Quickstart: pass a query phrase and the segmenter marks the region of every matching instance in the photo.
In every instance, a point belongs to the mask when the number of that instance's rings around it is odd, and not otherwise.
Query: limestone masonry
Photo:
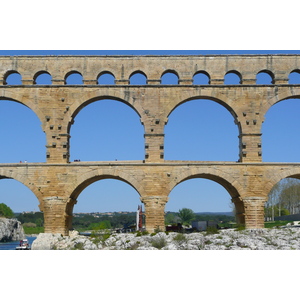
[[[67,236],[72,223],[72,212],[78,196],[87,186],[98,180],[109,178],[121,180],[131,185],[139,193],[141,201],[145,206],[146,228],[150,233],[157,228],[164,229],[164,209],[170,193],[175,186],[185,180],[192,178],[206,178],[221,184],[230,194],[235,205],[239,222],[245,224],[248,229],[264,227],[264,204],[271,189],[281,179],[289,177],[300,178],[300,163],[262,163],[261,128],[265,115],[272,105],[289,98],[300,98],[300,85],[289,84],[288,79],[291,72],[300,72],[300,55],[215,55],[213,56],[17,56],[0,56],[0,100],[10,100],[19,102],[33,110],[40,119],[47,141],[45,152],[47,163],[0,164],[0,179],[13,178],[27,186],[36,196],[39,201],[39,207],[44,213],[46,233],[59,233]],[[235,162],[169,161],[164,159],[164,127],[171,112],[182,103],[194,99],[209,99],[223,105],[232,115],[239,130],[239,156]],[[143,161],[80,162],[69,162],[70,129],[76,116],[84,106],[102,99],[109,99],[123,102],[136,111],[144,127],[145,157]],[[161,85],[161,76],[167,72],[175,73],[179,79],[177,85]],[[66,85],[66,77],[75,72],[80,73],[83,78],[83,85]],[[137,72],[144,74],[147,79],[146,85],[130,85],[130,77]],[[272,78],[272,83],[265,85],[256,85],[256,75],[261,72],[267,72]],[[97,80],[104,73],[111,73],[115,79],[115,85],[98,85]],[[193,85],[193,76],[198,73],[203,73],[210,79],[207,85]],[[11,73],[19,73],[22,77],[22,85],[7,85],[6,80]],[[36,85],[36,78],[43,73],[52,75],[52,85]],[[240,79],[240,84],[224,85],[224,76],[229,73],[237,74]]]

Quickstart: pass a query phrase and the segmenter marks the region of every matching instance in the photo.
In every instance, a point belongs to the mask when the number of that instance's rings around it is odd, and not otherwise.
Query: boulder
[[[31,249],[34,250],[51,250],[55,249],[55,243],[63,238],[61,234],[44,233],[40,233],[37,237],[32,244]]]
[[[22,226],[20,222],[16,219],[9,219],[0,217],[0,242],[8,242],[10,241],[21,240],[25,238],[25,234]]]

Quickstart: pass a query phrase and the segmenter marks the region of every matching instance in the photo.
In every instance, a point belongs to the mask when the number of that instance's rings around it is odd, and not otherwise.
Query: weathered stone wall
[[[72,210],[81,191],[95,181],[107,178],[115,178],[126,182],[136,189],[145,208],[147,230],[152,231],[164,227],[164,209],[170,192],[178,183],[191,178],[207,178],[221,184],[230,194],[236,206],[239,222],[245,223],[247,228],[263,228],[263,209],[269,190],[282,178],[291,177],[300,178],[300,164],[262,163],[261,128],[265,115],[272,105],[285,99],[300,97],[300,85],[289,85],[288,78],[291,72],[300,70],[300,55],[222,55],[215,56],[44,56],[0,57],[0,100],[13,100],[24,104],[33,110],[39,118],[46,136],[47,144],[45,149],[46,163],[32,164],[0,164],[0,178],[13,178],[25,184],[37,197],[45,217],[45,232],[67,234],[72,222]],[[164,128],[172,111],[178,106],[193,99],[209,99],[223,105],[231,114],[239,130],[239,154],[235,162],[171,161],[164,160]],[[91,103],[104,99],[122,101],[136,111],[144,127],[145,156],[143,161],[135,161],[101,162],[101,156],[98,162],[69,162],[69,154],[70,130],[76,116],[82,108]],[[178,85],[161,85],[161,76],[168,71],[178,75]],[[256,74],[264,70],[274,79],[271,85],[256,85]],[[115,85],[97,85],[97,77],[106,72],[110,72],[115,78]],[[66,77],[73,72],[79,72],[83,77],[83,85],[66,85]],[[130,85],[130,76],[137,72],[142,72],[147,78],[147,85]],[[17,71],[22,77],[22,85],[12,86],[6,84],[7,75]],[[209,85],[193,85],[193,76],[201,71],[209,76]],[[52,75],[52,85],[36,85],[35,80],[43,71]],[[240,84],[224,85],[224,76],[231,71],[240,77]]]

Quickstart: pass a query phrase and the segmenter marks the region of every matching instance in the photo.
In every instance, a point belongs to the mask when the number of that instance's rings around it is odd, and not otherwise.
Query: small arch
[[[130,76],[129,79],[131,85],[146,85],[147,83],[147,76],[141,71],[137,71],[133,72]]]
[[[256,76],[256,84],[261,84],[265,85],[274,84],[274,75],[271,71],[267,70],[263,70],[259,72],[258,72]]]
[[[65,84],[68,85],[82,85],[83,83],[83,77],[81,73],[77,71],[71,71],[67,73],[65,77]]]
[[[200,71],[196,73],[195,73],[193,77],[193,84],[196,85],[206,85],[210,84],[210,75],[205,71]]]
[[[298,69],[294,70],[289,74],[289,84],[300,84],[300,70]]]
[[[32,83],[39,85],[51,85],[52,83],[52,77],[49,72],[45,71],[40,71],[36,73],[33,79],[34,82]]]
[[[100,85],[114,85],[115,83],[115,77],[112,73],[108,71],[103,71],[105,72],[101,72],[98,76],[97,79],[97,83]]]
[[[17,71],[11,70],[13,71],[9,71],[5,74],[3,84],[6,85],[22,85],[22,77]]]
[[[178,85],[179,81],[179,77],[176,71],[172,70],[168,70],[164,72],[161,77],[161,84],[164,85]]]
[[[225,74],[224,79],[224,84],[227,85],[234,85],[241,84],[242,82],[242,77],[240,73],[234,70],[233,71],[229,71]]]

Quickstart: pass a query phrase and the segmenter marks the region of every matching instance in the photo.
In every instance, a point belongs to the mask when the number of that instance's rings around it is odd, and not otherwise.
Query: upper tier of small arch
[[[6,79],[12,74],[19,74],[23,85],[35,85],[37,79],[40,74],[49,74],[51,77],[51,84],[56,85],[66,85],[68,75],[76,73],[82,75],[82,85],[93,85],[98,84],[98,81],[102,74],[111,74],[114,79],[113,84],[122,85],[130,84],[130,78],[137,73],[145,75],[145,84],[162,84],[162,78],[167,72],[177,76],[176,84],[185,85],[197,84],[194,80],[194,76],[198,74],[205,74],[208,78],[207,84],[215,85],[224,84],[226,76],[234,74],[238,75],[239,79],[236,84],[257,84],[257,74],[264,73],[271,77],[270,84],[289,84],[289,78],[291,73],[299,73],[300,67],[300,55],[221,55],[199,56],[184,56],[181,55],[177,56],[0,56],[0,85],[4,85],[9,84]],[[300,81],[295,84],[300,84]]]

